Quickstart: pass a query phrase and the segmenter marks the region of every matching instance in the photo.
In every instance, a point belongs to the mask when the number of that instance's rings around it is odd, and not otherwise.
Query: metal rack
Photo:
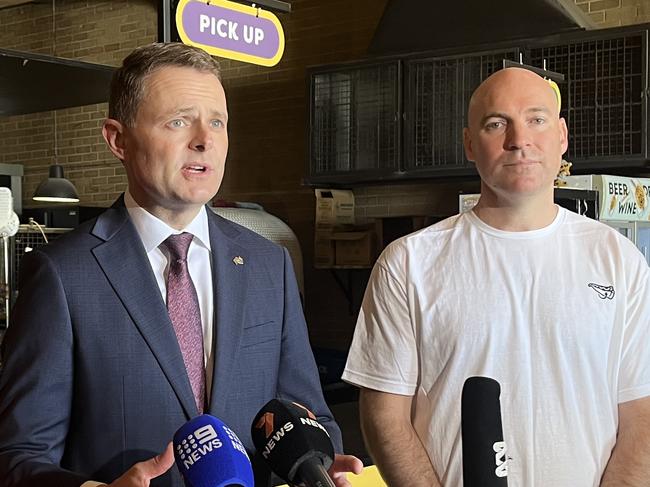
[[[562,96],[562,112],[569,129],[569,146],[565,158],[573,163],[573,171],[631,171],[650,166],[648,50],[650,24],[589,31],[564,32],[539,38],[523,39],[516,43],[496,43],[488,50],[483,46],[472,46],[411,55],[396,59],[314,68],[311,80],[310,170],[306,181],[311,184],[352,184],[412,179],[476,176],[475,168],[465,158],[462,136],[469,99],[473,90],[507,60],[562,74],[566,79],[559,84]],[[386,86],[378,82],[388,79],[380,73],[389,66],[396,66]],[[384,88],[391,94],[388,104],[377,95]],[[366,85],[373,96],[364,97],[358,87]],[[398,115],[392,121],[391,116],[396,106]]]
[[[566,41],[558,45],[543,46],[531,49],[529,55],[530,63],[541,66],[545,60],[548,69],[563,73],[567,81],[559,86],[564,100],[561,115],[567,120],[570,136],[567,158],[573,161],[630,157],[645,158],[646,152],[643,127],[646,83],[645,76],[645,49],[647,32],[637,32],[621,33],[611,37]]]
[[[465,161],[462,139],[463,129],[466,125],[467,111],[470,96],[480,83],[491,74],[502,68],[503,59],[516,60],[519,55],[518,49],[504,50],[445,57],[414,60],[406,63],[408,94],[407,109],[411,116],[407,120],[407,140],[405,164],[406,169],[436,169],[450,167],[459,168],[458,161]]]
[[[4,290],[9,299],[9,306],[13,305],[17,294],[20,263],[23,256],[30,249],[35,249],[46,244],[45,237],[50,242],[72,229],[66,228],[52,228],[42,227],[43,234],[36,225],[21,225],[15,236],[8,238],[8,252],[7,259],[0,259],[2,263],[0,270],[0,275],[8,274],[9,280],[8,289]],[[4,303],[0,308],[0,330],[7,327],[7,307]],[[4,262],[8,262],[8,269]]]
[[[398,61],[312,73],[311,88],[312,93],[310,143],[311,151],[310,174],[315,175],[358,170],[372,170],[381,169],[394,170],[398,168],[400,152],[399,121],[399,79],[400,69]]]

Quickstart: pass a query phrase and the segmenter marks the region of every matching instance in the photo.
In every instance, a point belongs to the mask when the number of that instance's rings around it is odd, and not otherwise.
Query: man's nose
[[[530,130],[525,124],[521,123],[512,122],[507,125],[506,137],[504,141],[506,150],[516,150],[521,149],[531,144],[530,135]]]
[[[209,129],[205,127],[200,126],[196,128],[190,143],[190,148],[200,152],[204,152],[211,149],[213,145],[213,141],[212,136]]]

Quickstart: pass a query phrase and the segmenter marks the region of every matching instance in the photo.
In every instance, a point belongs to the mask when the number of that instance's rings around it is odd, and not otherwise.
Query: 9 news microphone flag
[[[333,462],[334,454],[332,442],[326,430],[316,419],[315,415],[305,407],[293,402],[272,399],[257,414],[251,426],[252,439],[259,453],[277,476],[292,484],[304,483],[305,487],[336,487],[331,479],[326,472]]]
[[[500,386],[496,380],[486,377],[470,377],[465,381],[462,392],[461,419],[463,470],[463,487],[507,487],[507,478],[506,447],[503,436],[502,421],[500,403]]]
[[[243,445],[235,433],[220,420],[208,414],[204,414],[191,420],[182,426],[175,434],[173,439],[174,453],[177,465],[184,479],[186,487],[225,487],[229,486],[254,487],[254,478],[250,460]]]

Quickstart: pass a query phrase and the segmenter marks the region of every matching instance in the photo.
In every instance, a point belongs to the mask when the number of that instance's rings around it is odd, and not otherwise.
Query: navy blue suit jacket
[[[112,481],[133,465],[160,453],[181,425],[198,414],[178,343],[143,246],[121,200],[100,216],[47,246],[26,255],[22,262],[19,295],[3,346],[4,367],[0,379],[0,486],[77,487],[85,480]],[[254,415],[268,400],[278,397],[296,400],[311,408],[330,433],[339,452],[341,446],[340,433],[323,399],[290,259],[286,250],[244,228],[208,211],[214,292],[214,374],[208,413],[220,418],[237,433],[249,451],[254,451],[249,430]],[[179,487],[183,484],[175,466],[171,472],[152,482],[152,486]],[[257,486],[266,484],[265,473],[256,472]],[[244,265],[234,265],[234,257],[242,257]]]

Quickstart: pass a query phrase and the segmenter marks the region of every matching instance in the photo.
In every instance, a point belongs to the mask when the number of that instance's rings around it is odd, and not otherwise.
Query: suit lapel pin
[[[244,260],[241,256],[237,256],[232,259],[232,260],[235,265],[242,265],[244,264]]]

